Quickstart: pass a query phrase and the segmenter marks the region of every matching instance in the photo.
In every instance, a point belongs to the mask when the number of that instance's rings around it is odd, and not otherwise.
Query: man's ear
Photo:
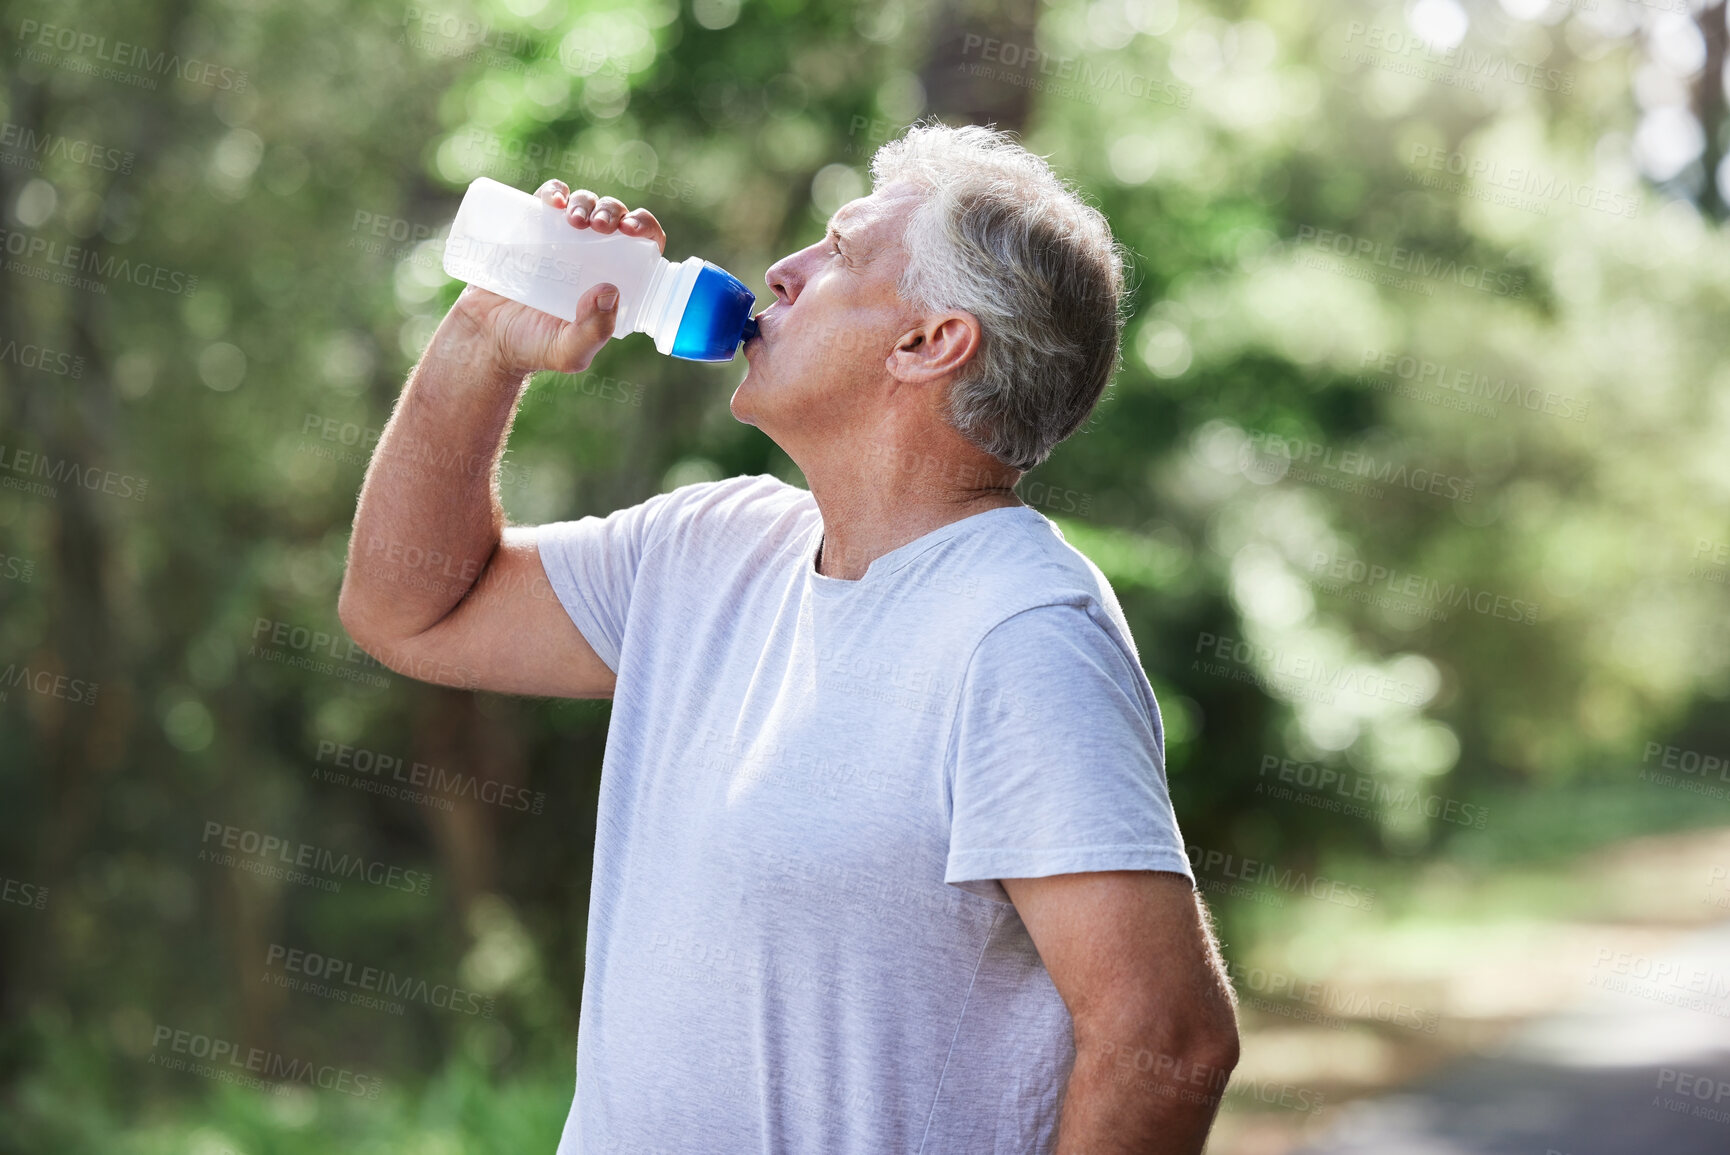
[[[887,362],[887,369],[896,380],[916,384],[955,376],[980,351],[983,339],[981,325],[971,313],[956,311],[932,318],[924,324],[908,330],[898,338]]]

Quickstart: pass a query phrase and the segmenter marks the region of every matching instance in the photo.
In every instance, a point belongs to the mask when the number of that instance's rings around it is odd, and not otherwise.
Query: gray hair
[[[945,418],[966,439],[1001,462],[1024,472],[1035,467],[1087,420],[1117,368],[1123,324],[1125,250],[1113,237],[1106,219],[1042,159],[996,128],[920,123],[878,149],[869,165],[875,187],[906,179],[924,188],[923,202],[908,217],[904,239],[907,261],[897,289],[904,301],[934,311],[960,308],[980,321],[982,346],[953,382],[946,404]]]

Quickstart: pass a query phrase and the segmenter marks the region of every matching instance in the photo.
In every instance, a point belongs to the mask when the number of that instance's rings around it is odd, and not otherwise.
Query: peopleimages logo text
[[[1452,258],[1429,255],[1405,247],[1303,223],[1298,229],[1297,245],[1341,257],[1351,258],[1393,270],[1455,284],[1465,288],[1501,296],[1521,296],[1526,286],[1524,276],[1493,270],[1470,262],[1462,263]]]
[[[295,978],[310,980],[306,987],[307,992],[325,997],[335,994],[340,1001],[362,1001],[357,995],[372,995],[415,1002],[437,1009],[488,1018],[493,1018],[496,999],[445,983],[429,984],[425,979],[400,975],[388,969],[366,965],[279,943],[271,943],[266,951],[266,966],[282,971],[277,985],[301,989]]]
[[[1345,39],[1348,46],[1362,45],[1392,58],[1417,56],[1420,61],[1476,81],[1495,80],[1543,91],[1571,94],[1574,88],[1574,75],[1562,69],[1543,67],[1541,63],[1484,51],[1463,41],[1450,48],[1444,48],[1407,29],[1350,21]]]
[[[29,157],[31,169],[40,168],[42,159],[56,159],[124,175],[132,173],[135,160],[134,152],[100,145],[87,140],[73,138],[10,121],[0,123],[0,149]]]
[[[64,458],[56,459],[40,452],[0,444],[0,471],[40,479],[45,483],[70,483],[84,489],[126,499],[143,501],[148,491],[149,480],[93,466],[86,466]],[[55,496],[58,490],[52,485],[44,484],[41,488],[45,496]]]
[[[220,848],[264,860],[274,858],[281,864],[340,878],[358,877],[369,883],[421,895],[427,895],[431,877],[428,872],[408,870],[357,854],[338,854],[328,849],[214,821],[205,821],[201,843],[209,844],[214,839]]]
[[[173,1070],[186,1069],[203,1076],[250,1085],[299,1083],[366,1099],[377,1099],[383,1086],[379,1078],[329,1064],[319,1064],[256,1047],[246,1047],[231,1040],[158,1024],[154,1031],[150,1064]]]
[[[222,90],[246,91],[248,78],[245,72],[165,51],[153,52],[145,46],[94,34],[74,28],[26,19],[20,22],[17,37],[25,49],[40,53],[49,50],[90,59],[160,77],[172,74],[186,81]]]
[[[46,266],[72,270],[108,281],[121,281],[178,295],[191,296],[197,291],[197,276],[150,263],[112,255],[105,256],[93,248],[66,244],[19,230],[0,229],[0,252],[27,261],[40,261]]]
[[[1352,908],[1369,910],[1374,906],[1376,891],[1320,874],[1312,875],[1305,871],[1284,867],[1266,861],[1241,857],[1230,852],[1186,844],[1186,854],[1196,874],[1268,887],[1289,892],[1306,894],[1314,898]]]

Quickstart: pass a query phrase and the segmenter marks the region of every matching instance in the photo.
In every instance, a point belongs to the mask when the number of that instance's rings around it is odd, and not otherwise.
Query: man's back
[[[575,1098],[559,1152],[654,1151],[992,1152],[1049,1150],[1073,1055],[1069,1014],[997,878],[1096,870],[1190,871],[1166,794],[1158,714],[1110,588],[1037,511],[1016,505],[961,518],[877,558],[857,582],[825,577],[813,568],[823,526],[809,493],[762,475],[686,487],[614,515],[542,527],[536,537],[552,588],[617,680],[600,799]]]

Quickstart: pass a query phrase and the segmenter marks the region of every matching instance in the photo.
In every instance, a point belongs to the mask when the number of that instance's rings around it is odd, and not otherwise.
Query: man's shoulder
[[[658,517],[662,538],[679,540],[688,544],[701,539],[738,540],[742,538],[757,538],[773,532],[777,526],[792,531],[815,506],[808,491],[768,474],[754,474],[686,484],[661,495],[665,504]]]
[[[1079,632],[1101,635],[1136,657],[1136,647],[1115,591],[1100,567],[1065,538],[1059,525],[1031,507],[1026,507],[1000,532],[978,535],[961,556],[950,559],[970,575],[965,591],[979,612],[979,626],[1000,641],[1007,636],[1026,635],[1030,642],[1057,624]]]
[[[779,509],[808,503],[811,499],[808,491],[770,474],[742,474],[717,480],[687,483],[668,492],[670,503],[683,510],[694,510],[735,512],[754,509]]]
[[[1004,617],[1038,604],[1079,604],[1096,601],[1116,606],[1110,583],[1098,566],[1064,537],[1061,526],[1030,506],[1020,506],[1000,525],[966,537],[952,555],[942,559],[946,566],[969,571],[986,593],[988,603],[1002,608]]]

